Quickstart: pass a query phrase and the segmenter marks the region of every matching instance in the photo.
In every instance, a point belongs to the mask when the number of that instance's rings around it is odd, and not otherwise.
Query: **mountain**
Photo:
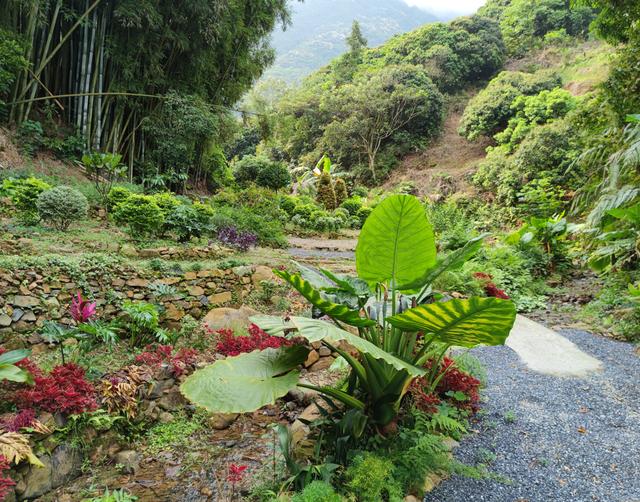
[[[292,23],[285,31],[280,30],[274,33],[272,42],[277,54],[276,62],[266,73],[265,78],[280,78],[290,82],[298,81],[308,74],[324,65],[337,56],[346,51],[345,37],[350,33],[353,20],[358,20],[371,48],[381,44],[393,35],[411,30],[423,24],[440,20],[436,16],[418,8],[409,6],[401,0],[306,0],[302,3],[296,1],[291,3]]]

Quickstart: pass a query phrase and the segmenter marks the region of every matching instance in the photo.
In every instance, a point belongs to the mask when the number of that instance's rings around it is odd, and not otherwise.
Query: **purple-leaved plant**
[[[242,251],[246,251],[250,248],[256,246],[258,240],[256,235],[251,232],[245,231],[239,231],[234,225],[221,228],[218,232],[217,237],[220,242],[231,247],[237,248]]]
[[[86,322],[96,315],[96,302],[91,302],[87,299],[83,299],[80,292],[78,292],[76,297],[73,298],[70,308],[70,314],[77,324],[85,323]]]

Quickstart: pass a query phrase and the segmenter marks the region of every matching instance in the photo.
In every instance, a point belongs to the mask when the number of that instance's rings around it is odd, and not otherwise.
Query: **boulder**
[[[34,499],[46,493],[52,489],[52,463],[49,456],[45,455],[38,458],[44,465],[44,467],[30,466],[24,478],[15,488],[20,499]]]
[[[324,357],[319,359],[319,360],[309,367],[309,371],[313,372],[320,371],[327,369],[333,364],[334,360],[332,357]]]
[[[307,359],[304,363],[305,368],[308,368],[318,361],[320,357],[319,353],[315,350],[311,350],[308,355]]]
[[[262,281],[274,280],[274,275],[271,268],[266,266],[261,265],[255,267],[255,270],[253,274],[251,279],[254,285],[255,286],[259,286]]]
[[[182,395],[177,387],[172,389],[168,392],[161,398],[157,402],[158,406],[163,410],[171,412],[183,407],[186,403],[185,399]]]
[[[3,313],[4,314],[0,314],[0,327],[7,327],[11,325],[12,321],[11,317]]]
[[[67,444],[62,444],[55,449],[51,457],[52,469],[52,475],[51,482],[52,488],[56,488],[66,483],[80,475],[83,458],[82,451]]]
[[[139,253],[138,252],[135,247],[129,244],[123,244],[120,249],[119,253],[124,256],[127,257],[137,257]]]
[[[250,323],[249,318],[255,315],[259,315],[259,312],[247,306],[243,306],[238,309],[222,307],[220,308],[215,308],[209,311],[203,320],[211,330],[217,330],[225,328],[231,328],[240,327],[245,328]]]

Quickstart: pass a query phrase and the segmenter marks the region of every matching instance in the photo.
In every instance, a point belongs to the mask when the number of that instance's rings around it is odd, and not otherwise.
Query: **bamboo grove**
[[[200,170],[203,153],[215,142],[220,116],[241,97],[272,61],[274,54],[268,42],[269,34],[279,22],[285,26],[289,20],[286,0],[0,0],[0,39],[19,44],[26,63],[13,80],[12,88],[0,98],[6,103],[5,118],[15,125],[37,118],[45,111],[81,136],[87,150],[119,152],[130,165],[130,176],[138,175],[152,163],[158,172],[176,168],[173,159],[163,159],[157,143],[149,132],[164,127],[176,129],[175,123],[163,116],[166,96],[174,96],[174,101],[191,107],[190,115],[201,113],[207,119],[201,122],[206,131],[189,135],[189,146],[177,145],[177,153],[191,155],[183,176],[193,176]]]

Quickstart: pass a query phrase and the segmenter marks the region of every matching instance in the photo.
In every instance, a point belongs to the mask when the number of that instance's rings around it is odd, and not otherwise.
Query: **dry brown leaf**
[[[0,455],[6,458],[8,462],[17,464],[26,459],[32,464],[41,467],[45,467],[42,463],[34,454],[29,443],[28,437],[22,434],[14,432],[9,432],[0,434]]]

